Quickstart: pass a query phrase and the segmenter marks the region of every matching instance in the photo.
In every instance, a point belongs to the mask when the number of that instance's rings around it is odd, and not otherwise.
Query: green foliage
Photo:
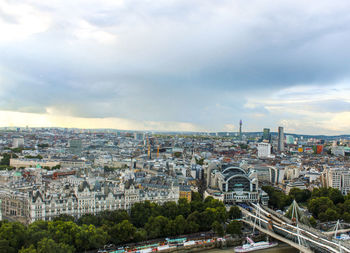
[[[310,199],[311,195],[311,193],[310,191],[306,189],[302,190],[298,188],[292,188],[289,193],[289,196],[293,199],[294,199],[299,203],[306,202]]]
[[[110,172],[117,171],[115,170],[120,170],[123,168],[115,167],[110,167],[106,165],[104,167],[104,171],[105,173]],[[128,167],[127,165],[126,167]]]
[[[2,154],[3,157],[0,162],[0,165],[4,165],[9,166],[10,164],[10,160],[12,155],[12,158],[17,158],[19,157],[15,154],[3,153],[5,154]]]
[[[236,220],[232,221],[227,225],[226,232],[232,235],[241,235],[242,233],[242,223],[239,221],[234,221]]]
[[[0,237],[2,240],[6,240],[8,243],[8,248],[21,249],[25,242],[27,241],[28,235],[27,231],[25,226],[18,222],[7,222],[9,223],[3,223],[0,229]]]
[[[145,241],[147,238],[147,231],[145,229],[141,228],[139,230],[138,228],[134,234],[134,241],[136,242]]]
[[[205,164],[204,163],[204,158],[202,158],[198,160],[196,158],[196,164],[201,165]]]
[[[108,235],[106,231],[105,231],[101,228],[97,228],[93,225],[85,225],[85,224],[80,227],[80,231],[76,234],[75,239],[75,244],[78,251],[85,251],[87,250],[99,248],[103,246],[107,241]]]
[[[212,230],[219,236],[223,236],[225,233],[223,225],[217,221],[214,221],[212,225]]]
[[[61,168],[61,165],[59,164],[57,165],[52,167],[52,170],[57,170]]]
[[[16,251],[16,249],[14,247],[10,246],[10,242],[8,240],[4,239],[0,239],[0,252],[15,253]]]
[[[320,197],[312,199],[311,199],[308,204],[308,210],[312,213],[314,217],[319,218],[319,214],[322,213],[326,212],[326,211],[328,208],[335,209],[335,206],[333,202],[327,197]],[[324,215],[323,218],[325,218]]]
[[[343,203],[344,201],[344,197],[341,192],[337,189],[333,188],[329,188],[321,187],[322,188],[317,188],[313,190],[312,194],[312,198],[323,197],[327,197],[331,199],[336,206],[339,203]]]
[[[7,165],[0,165],[0,170],[13,170],[16,168],[8,165]]]
[[[39,154],[37,156],[27,155],[26,154],[25,158],[32,159],[40,159],[40,160],[44,158]]]
[[[243,149],[248,149],[248,145],[246,144],[239,144],[240,148]]]
[[[37,253],[37,251],[34,245],[32,243],[28,248],[24,248],[24,246],[20,251],[19,249],[19,253]]]
[[[116,244],[125,243],[132,241],[134,238],[134,234],[135,236],[136,229],[132,223],[131,224],[129,220],[125,220],[120,223],[117,224],[112,227],[109,233],[111,237],[112,242]]]
[[[330,221],[334,221],[338,219],[339,217],[339,215],[336,210],[332,209],[333,208],[328,208],[325,213],[327,217],[327,220]]]
[[[156,217],[150,217],[148,221],[145,225],[145,228],[147,232],[149,238],[153,238],[162,237],[167,235],[167,231],[166,229],[169,221],[166,217],[162,216],[158,216]]]
[[[273,207],[274,208],[282,209],[291,204],[293,199],[292,198],[291,196],[287,195],[282,191],[271,186],[262,186],[262,188],[269,196],[269,205]]]
[[[133,242],[137,242],[155,238],[180,235],[213,229],[221,237],[224,233],[224,229],[222,224],[226,221],[228,214],[224,205],[222,202],[212,198],[207,198],[203,201],[199,194],[194,194],[193,199],[190,203],[185,199],[179,199],[178,203],[174,202],[167,202],[161,205],[147,201],[140,203],[136,203],[131,209],[130,216],[126,210],[105,211],[101,212],[96,215],[86,214],[76,220],[72,216],[66,215],[61,215],[55,218],[51,221],[37,221],[27,226],[27,227],[17,222],[0,221],[0,252],[6,252],[39,253],[46,252],[50,253],[77,252],[83,252],[97,249],[108,243],[112,243],[118,245]]]
[[[181,152],[175,152],[174,155],[174,157],[179,158],[183,155],[182,154]]]
[[[239,206],[231,206],[229,211],[228,213],[228,217],[231,219],[238,219],[242,217],[242,215],[241,210],[237,207]]]
[[[316,227],[317,223],[316,219],[312,216],[311,216],[309,220],[309,224],[310,223],[312,227]]]
[[[25,149],[20,147],[19,147],[17,148],[13,148],[10,150],[14,153],[20,153]]]
[[[38,243],[37,252],[40,253],[71,253],[75,252],[75,250],[73,246],[70,246],[64,243],[57,243],[53,240],[48,238],[44,238]]]
[[[342,218],[345,222],[349,223],[350,221],[350,213],[348,212],[344,212],[342,216]]]
[[[37,146],[40,148],[45,148],[49,147],[49,144],[43,143],[45,144],[38,144]]]
[[[203,199],[200,193],[198,192],[192,192],[191,199],[192,202],[190,203],[195,202],[202,202]]]

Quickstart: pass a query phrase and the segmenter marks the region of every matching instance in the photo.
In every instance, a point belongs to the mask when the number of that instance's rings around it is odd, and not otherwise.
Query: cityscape
[[[235,253],[350,253],[350,60],[350,0],[283,0],[165,0],[0,0],[0,253]]]
[[[281,126],[274,131],[264,127],[261,132],[244,132],[244,123],[240,119],[238,132],[224,132],[172,133],[91,129],[3,127],[0,132],[1,165],[0,178],[1,219],[2,226],[18,224],[24,230],[47,224],[55,231],[61,226],[80,226],[80,230],[89,229],[91,234],[85,234],[87,240],[97,240],[92,243],[65,240],[60,244],[53,241],[43,243],[38,233],[33,240],[37,242],[25,248],[26,243],[18,241],[14,245],[10,240],[6,247],[25,252],[32,249],[51,246],[69,252],[89,250],[111,252],[123,250],[118,247],[166,236],[172,236],[211,231],[220,237],[231,233],[233,246],[242,233],[250,234],[253,228],[261,226],[254,236],[269,235],[273,241],[282,236],[288,239],[286,243],[304,252],[322,252],[330,248],[335,252],[350,250],[346,231],[350,231],[350,158],[349,137],[335,137],[324,139],[317,137],[290,134]],[[159,207],[158,216],[140,217],[138,213],[153,207]],[[285,235],[280,230],[288,224],[290,232],[300,236]],[[313,239],[324,236],[324,244],[316,245]],[[158,231],[157,226],[172,226],[176,227]],[[112,223],[102,224],[99,219],[111,219]],[[200,221],[206,216],[211,222]],[[170,244],[163,250],[171,250]],[[21,228],[7,227],[16,231]],[[201,207],[191,205],[197,202]],[[109,251],[106,245],[113,245]],[[232,218],[231,224],[225,223]],[[183,247],[191,245],[182,243]],[[106,231],[100,230],[105,226]],[[99,232],[104,236],[98,237]]]

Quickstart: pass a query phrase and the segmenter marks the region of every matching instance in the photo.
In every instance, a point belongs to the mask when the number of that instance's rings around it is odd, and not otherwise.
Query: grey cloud
[[[279,119],[262,106],[253,109],[245,108],[244,104],[252,95],[266,97],[279,90],[296,85],[330,85],[349,76],[349,17],[344,1],[325,1],[331,6],[338,4],[341,8],[320,7],[316,1],[307,4],[301,1],[288,1],[282,4],[271,1],[254,1],[248,4],[244,1],[177,1],[168,3],[155,1],[126,1],[124,5],[111,7],[101,2],[88,1],[78,9],[73,8],[76,3],[70,3],[66,9],[64,3],[51,7],[44,3],[32,5],[52,15],[53,22],[49,30],[44,33],[33,35],[25,40],[5,45],[0,43],[0,65],[9,69],[11,73],[8,77],[12,84],[1,97],[0,109],[41,112],[50,107],[55,108],[59,113],[85,117],[121,117],[140,120],[159,121],[180,121],[197,123],[213,128],[244,118],[249,125],[257,124],[253,115],[257,113],[267,115],[260,124],[275,124]],[[116,41],[111,44],[102,44],[92,39],[78,39],[79,21],[86,21],[96,29],[115,35]],[[332,112],[342,108],[346,111],[347,103],[330,102],[328,106]],[[314,103],[313,108],[318,109],[321,105]],[[288,96],[295,97],[302,95],[296,93]],[[314,8],[307,7],[314,4],[318,6]]]

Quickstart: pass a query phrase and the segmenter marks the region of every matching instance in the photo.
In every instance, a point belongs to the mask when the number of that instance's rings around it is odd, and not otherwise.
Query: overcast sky
[[[0,126],[59,126],[68,127],[133,129],[138,130],[237,131],[239,119],[243,119],[243,130],[248,131],[260,131],[266,126],[277,132],[277,126],[284,126],[286,132],[317,134],[337,134],[350,133],[350,0],[301,1],[297,0],[175,0],[19,0],[0,0]]]

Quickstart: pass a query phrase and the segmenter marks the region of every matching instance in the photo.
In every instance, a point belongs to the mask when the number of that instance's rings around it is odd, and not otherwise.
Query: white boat
[[[234,248],[234,252],[240,252],[242,253],[255,251],[270,248],[275,247],[279,244],[275,242],[269,242],[263,241],[255,243],[251,238],[247,237],[247,241],[248,243]]]
[[[349,240],[350,238],[350,236],[347,234],[341,234],[340,236],[336,236],[336,239],[343,240]]]

